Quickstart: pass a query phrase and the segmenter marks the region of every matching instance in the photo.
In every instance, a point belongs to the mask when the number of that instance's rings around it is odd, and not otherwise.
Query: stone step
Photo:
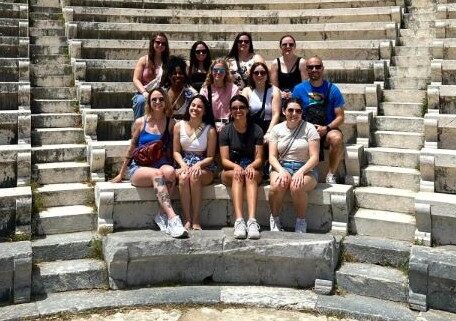
[[[374,116],[374,125],[377,130],[388,131],[414,132],[424,132],[424,122],[423,118],[415,117],[388,116]]]
[[[30,45],[30,51],[31,55],[64,55],[68,54],[68,46],[65,44],[61,45],[57,44],[58,45]]]
[[[406,56],[425,57],[430,55],[430,49],[429,47],[425,47],[420,45],[421,46],[412,46],[414,47],[408,46],[396,46],[395,49],[396,56]]]
[[[344,263],[338,272],[336,272],[337,287],[351,293],[386,300],[401,302],[407,302],[408,292],[408,278],[404,273],[396,269],[389,267],[385,267],[364,263]]]
[[[412,46],[417,44],[418,43],[423,46],[430,46],[432,43],[433,38],[432,37],[416,36],[414,37],[399,37],[398,40],[400,46]]]
[[[54,145],[48,145],[37,147],[32,147],[32,159],[33,163],[59,162],[76,161],[81,161],[85,160],[86,156],[86,150],[87,148],[85,144],[58,144]]]
[[[424,67],[417,68],[414,66],[390,66],[389,70],[390,76],[391,77],[411,77],[428,78],[430,79],[431,72],[430,63],[427,67],[423,66]]]
[[[419,68],[423,68],[427,69],[429,67],[430,63],[431,57],[420,58],[416,57],[400,56],[393,56],[391,60],[392,65],[398,66],[411,67]]]
[[[31,21],[38,20],[63,20],[63,14],[56,11],[57,12],[51,12],[47,11],[49,12],[29,12],[29,17]]]
[[[53,46],[60,45],[60,46],[64,45],[68,45],[66,37],[55,37],[43,36],[41,37],[30,37],[30,44],[40,45]]]
[[[76,88],[74,87],[56,87],[52,88],[38,87],[32,87],[31,90],[31,94],[32,98],[36,100],[38,99],[49,100],[54,99],[52,100],[60,99],[58,100],[65,99],[75,99],[76,97]]]
[[[397,212],[359,208],[354,215],[350,225],[353,232],[359,235],[390,238],[391,239],[406,241],[413,241],[416,228],[416,224],[415,217],[408,214]]]
[[[85,162],[54,162],[50,163],[46,163],[38,164],[33,165],[32,177],[37,183],[42,184],[69,183],[85,182],[89,180],[90,175],[90,169],[89,165]]]
[[[44,113],[54,114],[59,113],[66,113],[71,114],[75,113],[78,109],[78,100],[52,99],[35,99],[32,103],[31,109],[32,113],[37,113],[35,114]]]
[[[410,37],[408,38],[419,37],[428,38],[428,37],[432,38],[432,34],[430,30],[428,29],[420,29],[416,30],[412,29],[399,29],[399,37]]]
[[[32,128],[48,128],[71,127],[81,127],[81,115],[77,113],[48,113],[44,114],[31,114],[32,124]]]
[[[31,135],[32,145],[37,146],[57,144],[78,144],[84,142],[84,136],[83,129],[79,128],[37,128],[32,131]]]
[[[101,288],[108,288],[106,267],[103,261],[92,259],[83,259],[79,260],[61,261],[39,263],[33,271],[32,280],[32,293],[37,294],[42,294],[77,290]]]
[[[36,11],[36,7],[41,7],[57,9],[61,9],[60,1],[58,0],[29,0],[29,5],[31,6],[32,10],[32,11]]]
[[[343,239],[344,258],[345,262],[357,262],[375,264],[383,266],[390,266],[403,268],[408,265],[409,258],[412,245],[410,242],[393,240],[387,238],[355,235],[357,236],[349,235]]]
[[[381,147],[396,148],[409,149],[413,149],[417,150],[422,148],[424,144],[424,134],[420,133],[414,133],[394,131],[375,131],[373,138],[374,142],[373,146]]]
[[[51,64],[49,63],[56,65],[66,64],[70,64],[70,59],[68,55],[56,54],[52,55],[46,54],[43,55],[39,54],[33,54],[35,55],[31,55],[31,61],[32,63],[41,64]]]
[[[376,165],[370,165],[362,170],[362,179],[363,185],[396,188],[417,191],[419,191],[419,188],[421,175],[419,171],[415,169],[409,168],[396,167]]]
[[[407,28],[414,29],[422,29],[429,28],[429,29],[434,27],[434,21],[427,21],[413,20],[409,21],[405,20],[404,22],[404,26]]]
[[[40,201],[42,202],[43,206],[47,208],[54,207],[64,206],[93,204],[94,200],[94,196],[93,187],[88,184],[82,183],[67,183],[63,184],[51,184],[42,186],[37,188],[36,193],[39,194]]]
[[[32,13],[61,13],[61,8],[60,4],[57,6],[50,6],[33,3],[29,3],[29,11]]]
[[[33,261],[36,263],[47,261],[46,262],[61,260],[72,260],[89,258],[92,254],[91,244],[96,234],[93,232],[76,232],[74,233],[69,233],[49,235],[32,241],[33,257]]]
[[[45,210],[39,212],[35,220],[36,230],[36,234],[41,235],[48,235],[77,232],[90,231],[94,231],[97,217],[93,207],[84,205],[70,205],[66,206],[62,206],[50,207]]]
[[[416,192],[401,189],[380,187],[357,187],[354,192],[355,194],[355,199],[358,207],[377,210],[382,210],[414,214],[415,212],[415,200]]]
[[[399,89],[426,89],[428,84],[431,80],[426,77],[424,78],[412,77],[414,78],[402,77],[392,77],[388,78],[387,83],[388,84],[390,88]]]
[[[422,117],[423,115],[424,108],[422,103],[411,103],[389,102],[384,102],[380,104],[380,109],[385,116],[405,116],[418,117]]]
[[[60,37],[65,36],[65,30],[62,28],[54,28],[44,29],[31,27],[30,29],[29,27],[29,36],[37,37],[42,36],[56,36]]]
[[[411,103],[418,103],[422,104],[425,101],[426,97],[426,91],[424,90],[384,90],[383,93],[384,101],[387,102]]]
[[[420,151],[416,150],[412,150],[392,148],[371,147],[364,149],[366,160],[369,165],[377,165],[398,167],[419,168],[419,163]]]
[[[32,28],[49,29],[64,29],[64,22],[59,20],[32,20],[31,22],[31,26]]]
[[[39,76],[31,78],[31,84],[40,87],[69,87],[74,85],[74,79],[72,75],[47,75],[45,76]]]
[[[30,69],[31,77],[35,77],[40,78],[52,76],[68,76],[72,77],[72,69],[71,65],[61,65],[57,68],[49,68],[48,64],[43,65],[37,64],[33,64]],[[46,47],[49,48],[51,47]]]

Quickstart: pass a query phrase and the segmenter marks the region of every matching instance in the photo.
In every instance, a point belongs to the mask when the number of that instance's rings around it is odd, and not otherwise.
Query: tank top
[[[207,151],[208,133],[211,126],[204,124],[204,128],[198,137],[192,140],[188,135],[186,131],[185,126],[187,122],[180,122],[180,141],[183,151],[188,152],[197,152],[199,153]]]
[[[142,73],[141,80],[141,84],[144,86],[148,84],[148,83],[154,79],[153,74],[150,70],[148,65],[148,61],[147,61]]]
[[[277,58],[278,72],[278,79],[279,89],[282,91],[293,91],[293,88],[298,84],[302,82],[301,76],[299,68],[299,64],[301,57],[298,57],[295,63],[291,69],[288,73],[282,73],[281,68],[281,63],[279,58]]]
[[[205,80],[206,79],[207,73],[203,72],[199,72],[195,70],[195,71],[191,73],[190,78],[190,85],[198,92],[200,91]]]
[[[250,111],[252,115],[260,110],[261,110],[262,106],[264,93],[259,94],[256,88],[250,92],[249,101]],[[265,105],[264,120],[268,120],[268,121],[272,119],[272,100],[273,88],[272,86],[267,89],[266,100]]]
[[[147,122],[145,119],[143,127],[140,133],[138,141],[138,147],[142,146],[148,143],[160,140],[162,136],[162,134],[150,133],[146,131],[146,126]],[[169,123],[169,118],[166,119],[166,124],[165,131],[169,130],[168,129]]]

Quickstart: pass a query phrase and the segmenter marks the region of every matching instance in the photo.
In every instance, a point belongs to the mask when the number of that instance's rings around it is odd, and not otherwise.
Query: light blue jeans
[[[138,92],[133,96],[132,100],[132,104],[134,113],[134,118],[135,120],[138,118],[142,117],[144,114],[145,103],[146,103],[144,96],[140,93]]]

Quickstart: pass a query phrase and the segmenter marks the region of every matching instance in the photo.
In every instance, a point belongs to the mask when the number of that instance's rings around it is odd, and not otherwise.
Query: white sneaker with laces
[[[251,239],[259,239],[260,237],[260,229],[259,225],[256,220],[257,219],[249,219],[247,223],[247,228],[248,238]]]
[[[307,231],[307,224],[306,220],[301,218],[297,218],[296,220],[295,227],[295,232],[298,233],[306,233]]]
[[[282,231],[282,226],[280,221],[280,217],[278,216],[273,216],[271,213],[270,218],[270,231]]]
[[[168,230],[170,235],[174,238],[183,238],[188,236],[188,232],[187,231],[183,226],[180,217],[176,215],[176,216],[168,221]]]
[[[326,183],[336,184],[337,182],[336,183],[336,178],[334,174],[329,172],[326,177]]]
[[[247,236],[247,228],[244,220],[243,219],[239,219],[235,221],[234,228],[234,238],[239,239],[245,239]]]
[[[168,227],[168,218],[166,214],[160,209],[159,209],[154,217],[154,221],[157,225],[159,227],[160,231],[163,231],[167,233]]]

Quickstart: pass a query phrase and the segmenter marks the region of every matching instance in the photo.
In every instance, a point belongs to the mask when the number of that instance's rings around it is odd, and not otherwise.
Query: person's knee
[[[200,184],[201,182],[201,176],[199,175],[191,175],[189,178],[190,184]]]
[[[341,132],[335,130],[331,132],[330,131],[331,135],[328,135],[328,142],[330,146],[331,147],[336,148],[340,148],[343,144],[343,136]]]

